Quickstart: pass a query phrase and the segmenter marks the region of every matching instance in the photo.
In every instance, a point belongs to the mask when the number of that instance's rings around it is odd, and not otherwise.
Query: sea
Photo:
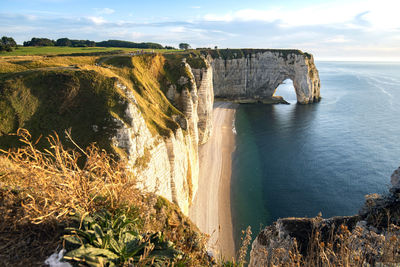
[[[283,217],[315,217],[320,211],[323,217],[350,215],[356,214],[363,204],[367,194],[388,192],[391,174],[400,164],[400,63],[358,62],[316,62],[321,82],[321,102],[309,105],[296,105],[296,97],[292,81],[288,80],[278,87],[276,94],[284,97],[291,105],[278,105],[244,104],[239,106],[235,117],[236,149],[232,156],[232,168],[231,203],[235,243],[239,247],[242,230],[251,225],[254,239],[262,228]]]

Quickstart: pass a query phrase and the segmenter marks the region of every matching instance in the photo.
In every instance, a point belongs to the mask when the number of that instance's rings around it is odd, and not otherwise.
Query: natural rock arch
[[[286,79],[291,79],[295,89],[298,103],[306,104],[320,101],[320,81],[318,71],[315,66],[312,54],[303,53],[299,50],[254,50],[253,53],[240,57],[227,59],[217,58],[212,59],[213,73],[213,84],[215,96],[232,100],[247,102],[270,102],[278,86]]]

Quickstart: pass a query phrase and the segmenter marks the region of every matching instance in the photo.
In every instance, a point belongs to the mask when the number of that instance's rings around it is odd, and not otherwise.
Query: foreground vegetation
[[[47,138],[51,148],[43,152],[36,149],[27,130],[19,130],[18,134],[25,147],[12,151],[3,151],[0,157],[0,230],[0,262],[6,266],[41,266],[46,257],[64,247],[69,251],[65,258],[72,262],[79,262],[98,267],[102,263],[121,265],[132,262],[143,265],[166,266],[173,263],[187,265],[208,265],[208,258],[204,246],[204,238],[198,230],[179,210],[177,206],[160,197],[137,190],[135,184],[135,178],[124,166],[124,162],[116,162],[110,155],[94,146],[90,146],[85,150],[65,150],[56,134]],[[86,157],[84,164],[79,166],[79,157]]]
[[[264,234],[270,236],[268,248],[264,249],[261,253],[263,260],[259,261],[260,266],[283,266],[287,267],[298,266],[319,266],[323,267],[338,266],[356,267],[371,266],[399,266],[400,260],[400,227],[391,223],[384,231],[366,228],[360,225],[350,229],[345,225],[340,225],[337,229],[333,229],[328,237],[324,237],[324,229],[320,228],[315,228],[308,240],[306,248],[302,251],[303,244],[294,238],[288,237],[285,239],[277,240],[273,237],[274,233],[269,229],[264,230]],[[297,229],[301,231],[304,229]]]
[[[243,266],[250,239],[249,229],[243,240],[243,245],[238,255],[238,263],[221,259],[217,262],[207,254],[205,246],[207,239],[187,217],[182,214],[176,205],[159,196],[141,191],[136,188],[135,178],[125,166],[124,161],[115,161],[111,155],[93,145],[84,150],[78,146],[74,149],[65,149],[56,134],[46,138],[50,145],[50,149],[38,150],[28,131],[21,128],[16,134],[25,146],[9,151],[0,150],[0,226],[0,262],[5,266],[42,266],[46,258],[62,249],[67,252],[61,260],[86,266],[209,266],[213,264],[219,266]],[[71,138],[70,133],[66,132],[67,137]]]

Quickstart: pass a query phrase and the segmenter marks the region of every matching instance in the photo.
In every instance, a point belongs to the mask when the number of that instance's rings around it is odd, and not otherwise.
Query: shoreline
[[[225,260],[230,260],[235,257],[235,245],[233,235],[233,231],[231,209],[231,192],[230,188],[231,182],[232,154],[235,149],[235,136],[232,130],[237,104],[225,102],[215,102],[213,109],[213,127],[212,134],[208,142],[199,148],[200,173],[199,176],[199,188],[189,212],[189,216],[202,232],[211,235],[207,245],[209,249],[213,251],[215,257],[219,259],[222,255]]]

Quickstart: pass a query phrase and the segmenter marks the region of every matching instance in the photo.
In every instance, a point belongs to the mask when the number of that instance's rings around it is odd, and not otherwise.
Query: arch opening
[[[293,104],[297,103],[297,98],[296,91],[294,87],[293,82],[290,78],[287,78],[276,88],[274,93],[273,96],[277,97],[281,97],[287,102],[291,104]]]

